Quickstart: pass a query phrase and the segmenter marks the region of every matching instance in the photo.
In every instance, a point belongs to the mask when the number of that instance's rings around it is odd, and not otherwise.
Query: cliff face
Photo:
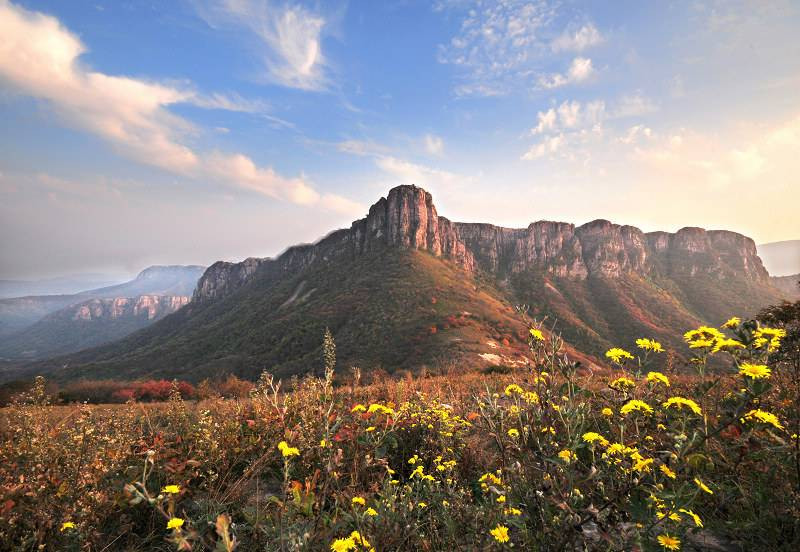
[[[577,280],[589,278],[619,278],[622,274],[635,273],[646,276],[657,272],[667,276],[694,276],[701,273],[723,278],[734,276],[768,284],[769,277],[758,256],[753,240],[734,232],[684,228],[675,233],[659,232],[644,233],[636,227],[617,225],[605,220],[597,220],[577,227],[573,224],[545,221],[536,222],[523,229],[509,229],[488,224],[452,222],[438,214],[429,193],[415,186],[398,186],[371,207],[367,216],[353,223],[350,228],[334,232],[315,244],[292,247],[275,259],[248,259],[240,263],[218,262],[208,269],[198,282],[193,301],[201,302],[223,296],[241,286],[262,270],[294,271],[341,256],[357,257],[367,252],[394,247],[423,250],[454,263],[469,273],[479,270],[501,277],[532,270],[543,271],[559,277]]]
[[[153,320],[174,312],[189,302],[189,296],[172,296],[143,295],[133,298],[93,299],[67,309],[70,313],[60,312],[50,316],[70,314],[72,320],[94,321],[108,319],[112,320],[127,317],[133,317],[146,316],[147,320]]]

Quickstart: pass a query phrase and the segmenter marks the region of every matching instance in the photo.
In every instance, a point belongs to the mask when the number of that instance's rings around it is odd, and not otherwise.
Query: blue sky
[[[416,183],[432,192],[440,213],[453,219],[522,226],[541,218],[581,223],[601,217],[651,230],[698,226],[737,230],[761,242],[800,238],[800,26],[798,2],[561,2],[497,0],[478,1],[309,3],[245,0],[150,2],[53,2],[0,0],[0,211],[0,278],[38,277],[99,270],[132,272],[153,263],[199,263],[273,255],[294,243],[310,241],[363,215],[393,185]]]

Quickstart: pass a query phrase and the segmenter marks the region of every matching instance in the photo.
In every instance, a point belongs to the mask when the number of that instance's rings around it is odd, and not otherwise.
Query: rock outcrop
[[[117,319],[125,317],[134,317],[145,316],[149,320],[153,320],[174,312],[188,303],[190,299],[188,296],[172,296],[142,295],[134,298],[92,299],[71,307],[72,314],[71,319],[76,320],[93,321],[105,319]],[[64,314],[55,312],[51,317]]]
[[[669,276],[682,275],[691,277],[703,273],[723,278],[733,275],[760,282],[768,282],[768,274],[757,254],[754,242],[745,236],[729,231],[707,231],[700,228],[684,228],[675,233],[659,232],[645,233],[633,226],[617,225],[605,220],[596,220],[580,226],[560,222],[538,221],[523,229],[510,229],[482,223],[458,223],[438,215],[430,194],[417,186],[398,186],[372,206],[365,218],[355,221],[350,228],[336,231],[314,244],[292,247],[275,259],[250,258],[240,263],[219,262],[210,267],[199,281],[192,300],[200,302],[223,296],[245,284],[262,270],[295,271],[341,256],[355,257],[369,252],[391,248],[418,249],[453,262],[468,272],[481,271],[501,277],[533,270],[546,272],[558,277],[582,280],[588,278],[617,278],[626,273],[636,273],[646,276],[659,272]]]

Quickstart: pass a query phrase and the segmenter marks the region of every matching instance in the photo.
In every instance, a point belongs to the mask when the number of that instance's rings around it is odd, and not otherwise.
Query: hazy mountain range
[[[103,378],[175,377],[194,380],[232,372],[252,379],[265,368],[282,377],[319,369],[321,336],[327,326],[335,335],[340,366],[356,365],[369,370],[413,370],[454,366],[465,369],[524,363],[526,327],[514,306],[528,304],[530,313],[563,334],[571,352],[588,364],[602,363],[602,352],[612,345],[631,347],[635,337],[648,336],[679,348],[682,331],[702,323],[718,325],[731,315],[748,315],[787,296],[772,284],[752,240],[734,232],[684,228],[675,233],[649,232],[600,220],[579,226],[542,220],[519,230],[486,224],[453,222],[437,213],[431,195],[416,186],[399,186],[375,203],[365,217],[311,245],[294,246],[275,259],[250,258],[239,263],[217,262],[203,273],[188,306],[116,342],[6,372],[5,379],[44,373],[61,380],[84,377]]]
[[[144,270],[134,279],[124,283],[70,294],[19,297],[0,300],[0,358],[39,358],[78,350],[117,339],[145,326],[176,310],[187,303],[204,268],[200,266],[155,266]]]

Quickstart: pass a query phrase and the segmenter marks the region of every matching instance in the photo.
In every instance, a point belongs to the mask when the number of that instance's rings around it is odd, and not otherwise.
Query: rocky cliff
[[[177,310],[188,303],[190,298],[186,296],[172,296],[143,295],[133,298],[93,299],[52,314],[44,319],[68,316],[73,320],[96,321],[106,319],[116,319],[126,317],[145,317],[149,320],[160,318]]]
[[[562,222],[538,221],[523,229],[510,229],[482,223],[458,223],[438,215],[430,193],[416,186],[397,186],[371,207],[367,216],[354,222],[350,228],[334,232],[314,244],[292,247],[275,259],[250,258],[240,263],[219,262],[210,267],[200,279],[194,294],[194,301],[202,302],[223,296],[240,287],[261,271],[300,271],[317,262],[323,262],[343,256],[354,258],[367,252],[389,247],[423,250],[454,263],[468,272],[479,270],[500,277],[528,271],[542,271],[558,277],[579,280],[590,278],[619,278],[622,274],[635,273],[644,276],[659,274],[670,277],[707,274],[717,278],[740,277],[767,284],[769,276],[757,254],[754,242],[745,236],[729,231],[709,231],[699,228],[684,228],[675,233],[659,232],[645,233],[633,226],[617,225],[605,220],[596,220],[580,226]]]
[[[77,303],[48,314],[39,321],[15,334],[0,339],[0,357],[12,359],[32,359],[67,353],[113,341],[145,327],[178,310],[189,302],[190,296],[174,296],[142,295],[136,297],[96,298]]]

